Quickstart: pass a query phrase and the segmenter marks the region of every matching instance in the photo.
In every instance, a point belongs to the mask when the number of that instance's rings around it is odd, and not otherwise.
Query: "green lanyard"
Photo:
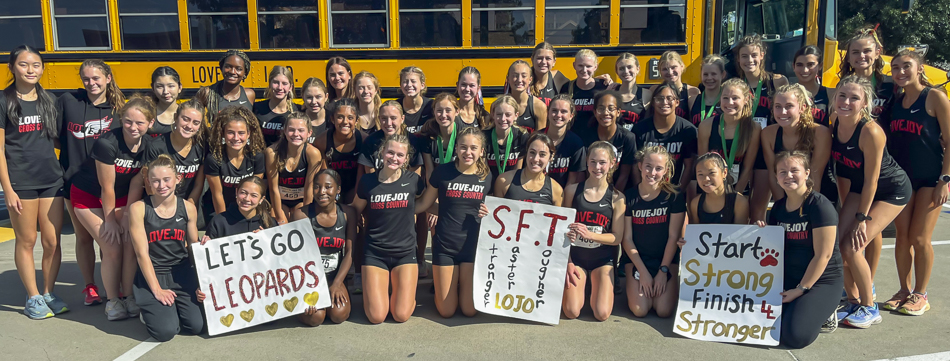
[[[703,121],[712,115],[714,110],[718,104],[721,96],[721,90],[720,94],[717,98],[714,104],[710,107],[708,111],[706,110],[705,93],[704,91],[701,95],[702,99],[701,100],[701,117],[700,121]]]
[[[506,138],[506,147],[503,159],[499,153],[499,149],[497,135],[497,131],[492,131],[492,141],[494,153],[496,161],[496,166],[499,172],[499,174],[504,173],[507,165],[507,160],[510,153],[513,137],[513,132],[510,128]]]
[[[751,117],[753,117],[754,119],[760,100],[762,85],[763,81],[760,79],[754,93],[753,103],[751,111]]]
[[[437,146],[438,156],[441,161],[440,164],[446,164],[451,161],[453,155],[457,132],[457,128],[453,122],[452,129],[447,150],[443,151],[443,140],[441,136],[441,131],[437,138]]]
[[[720,119],[720,134],[722,145],[723,152],[726,156],[727,166],[727,174],[731,173],[735,157],[737,150],[737,146],[739,142],[739,125],[736,126],[733,141],[731,146],[731,150],[727,152],[726,139],[724,134],[725,130],[725,121],[724,117]]]

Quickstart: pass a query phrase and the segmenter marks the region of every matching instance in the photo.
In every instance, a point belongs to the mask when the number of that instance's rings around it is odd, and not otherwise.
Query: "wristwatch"
[[[868,221],[872,220],[872,217],[869,216],[864,214],[864,213],[859,212],[855,214],[855,219],[859,221]]]
[[[796,288],[801,290],[803,294],[807,294],[810,290],[810,288],[808,287],[806,287],[801,284],[799,284]]]
[[[937,179],[941,182],[946,183],[950,183],[950,175],[946,174],[943,174]]]
[[[669,268],[666,266],[660,266],[659,269],[659,271],[665,273],[668,277],[669,275]]]

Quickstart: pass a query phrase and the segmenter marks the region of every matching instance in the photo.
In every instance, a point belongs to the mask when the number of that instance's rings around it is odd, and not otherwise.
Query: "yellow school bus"
[[[369,0],[0,0],[0,50],[11,49],[20,44],[30,44],[42,50],[47,63],[42,85],[55,92],[79,88],[78,65],[85,59],[100,58],[112,65],[118,85],[128,92],[149,91],[151,71],[162,64],[174,67],[181,76],[186,98],[198,88],[222,79],[217,62],[226,49],[245,49],[253,63],[245,87],[265,89],[268,70],[275,65],[292,66],[298,87],[309,76],[324,78],[326,60],[335,55],[348,58],[355,71],[368,70],[380,79],[383,97],[396,96],[399,70],[412,64],[425,70],[429,94],[454,88],[459,70],[470,65],[481,70],[483,91],[487,98],[502,92],[506,70],[513,60],[529,58],[535,44],[546,40],[558,49],[557,69],[573,79],[572,57],[578,49],[591,48],[601,56],[598,74],[613,74],[616,56],[624,51],[637,55],[641,63],[640,84],[659,82],[655,58],[668,49],[680,52],[688,66],[684,79],[691,84],[700,83],[699,64],[704,54],[727,53],[743,34],[764,34],[769,46],[768,70],[792,77],[791,55],[803,45],[815,45],[825,50],[826,83],[834,84],[838,62],[835,8],[837,0]],[[936,81],[947,78],[933,71]],[[4,68],[3,78],[11,79]]]

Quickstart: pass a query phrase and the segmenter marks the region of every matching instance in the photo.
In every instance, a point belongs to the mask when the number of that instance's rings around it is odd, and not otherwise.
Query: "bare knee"
[[[461,308],[462,314],[466,316],[467,317],[472,317],[476,316],[477,312],[473,306],[468,307],[464,305],[463,305],[459,308]]]
[[[24,249],[32,250],[35,246],[37,238],[36,232],[25,232],[29,234],[21,236],[17,234],[15,243],[17,247]]]
[[[411,318],[412,312],[411,310],[407,312],[405,311],[394,311],[393,314],[393,320],[398,323],[402,323],[406,322]]]
[[[592,305],[592,309],[595,319],[602,322],[607,320],[610,316],[612,312],[612,307],[607,307]]]
[[[324,322],[326,314],[325,310],[322,309],[317,311],[310,315],[302,314],[299,316],[299,320],[304,324],[311,327],[315,327],[320,325]]]
[[[444,302],[441,306],[442,307],[437,307],[438,312],[442,318],[450,318],[454,316],[457,307],[450,307],[450,305],[446,305]]]
[[[374,310],[371,308],[367,309],[366,314],[368,321],[373,324],[379,324],[384,322],[388,314],[388,310]]]
[[[664,305],[659,304],[655,305],[655,310],[657,314],[658,317],[663,318],[668,318],[672,316],[673,312],[673,307],[670,305]]]
[[[582,305],[578,306],[578,305],[569,304],[565,303],[563,309],[564,316],[568,319],[575,319],[579,317],[581,311]]]
[[[350,313],[350,307],[347,307],[341,308],[337,308],[331,309],[329,313],[330,319],[333,323],[339,324],[349,319]]]

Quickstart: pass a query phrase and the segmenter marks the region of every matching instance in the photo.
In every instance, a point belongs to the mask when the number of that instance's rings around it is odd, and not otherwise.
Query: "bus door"
[[[718,52],[731,63],[726,67],[731,76],[735,76],[735,71],[733,49],[744,35],[761,34],[766,48],[765,69],[770,72],[781,74],[794,79],[792,56],[805,44],[805,19],[807,0],[720,0],[716,13],[720,24],[714,37],[715,46],[718,46]]]

